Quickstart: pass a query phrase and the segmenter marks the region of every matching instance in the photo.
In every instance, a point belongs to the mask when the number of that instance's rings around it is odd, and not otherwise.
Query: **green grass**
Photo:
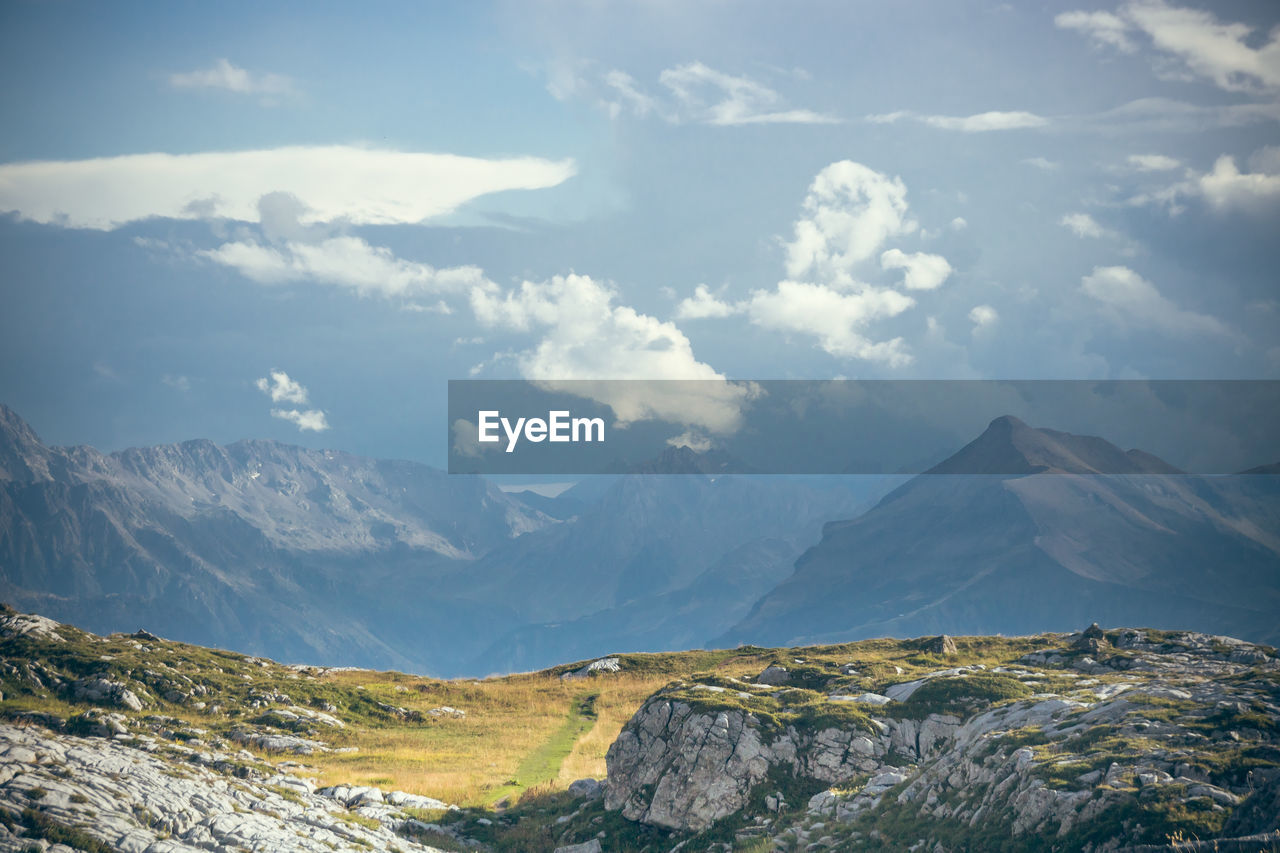
[[[563,723],[547,740],[527,755],[517,768],[513,781],[499,788],[490,795],[490,803],[496,803],[537,785],[554,783],[559,775],[560,767],[578,740],[592,728],[596,719],[595,704],[598,698],[597,693],[588,693],[581,696],[571,705]]]

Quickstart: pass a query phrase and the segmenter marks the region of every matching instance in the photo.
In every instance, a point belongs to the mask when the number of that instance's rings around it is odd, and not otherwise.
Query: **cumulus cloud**
[[[828,165],[815,177],[802,204],[802,217],[795,223],[793,239],[787,244],[786,272],[790,279],[810,278],[837,284],[852,285],[851,271],[855,265],[874,256],[889,238],[910,233],[919,226],[908,217],[905,186],[899,178],[890,178],[861,164],[846,160]]]
[[[861,359],[900,368],[913,359],[902,337],[876,341],[869,328],[874,322],[900,315],[916,304],[915,299],[895,289],[866,281],[884,270],[905,270],[900,286],[909,290],[931,290],[941,285],[952,272],[949,263],[941,256],[924,253],[907,253],[895,247],[885,248],[886,241],[917,231],[917,223],[909,217],[905,186],[899,178],[892,178],[853,161],[839,161],[824,168],[812,181],[786,249],[786,278],[772,290],[756,290],[742,306],[753,323],[766,329],[812,336],[823,350],[837,357]]]
[[[1123,327],[1144,328],[1178,335],[1191,334],[1204,334],[1230,337],[1234,334],[1222,321],[1215,317],[1182,309],[1162,295],[1154,285],[1129,268],[1122,266],[1094,267],[1092,273],[1082,278],[1081,289],[1084,294],[1097,301],[1113,322]]]
[[[1130,155],[1127,159],[1127,163],[1136,170],[1144,172],[1167,171],[1179,168],[1182,164],[1179,160],[1165,155],[1155,154],[1144,154],[1140,155]]]
[[[1138,49],[1134,39],[1143,35],[1157,55],[1156,71],[1163,76],[1196,77],[1208,80],[1223,90],[1235,92],[1274,92],[1280,89],[1280,30],[1273,30],[1266,38],[1259,38],[1253,28],[1243,23],[1222,22],[1211,12],[1191,8],[1172,6],[1162,0],[1139,0],[1123,4],[1114,13],[1073,11],[1058,15],[1054,20],[1058,27],[1084,33],[1097,44],[1112,46],[1130,54]]]
[[[683,299],[677,306],[675,314],[676,319],[688,319],[721,318],[730,316],[741,311],[740,307],[723,301],[710,292],[706,285],[700,284],[695,287],[694,296]]]
[[[1184,210],[1183,199],[1201,199],[1212,210],[1218,213],[1237,212],[1254,215],[1273,211],[1280,202],[1280,156],[1275,156],[1272,148],[1264,148],[1254,153],[1249,162],[1255,172],[1241,172],[1233,157],[1225,155],[1219,157],[1210,171],[1202,174],[1188,169],[1184,180],[1155,191],[1137,195],[1128,200],[1134,206],[1151,204],[1166,206],[1172,215]]]
[[[219,58],[210,68],[171,74],[169,80],[171,87],[179,89],[219,89],[239,94],[273,96],[291,95],[295,93],[294,82],[287,76],[271,73],[254,73],[235,65],[225,58]]]
[[[935,128],[970,133],[1046,127],[1049,123],[1048,119],[1033,113],[1024,111],[991,111],[968,116],[923,115],[910,111],[898,111],[893,113],[869,115],[866,119],[872,123],[891,124],[905,119],[922,123]]]
[[[951,274],[952,268],[944,257],[935,254],[919,253],[907,254],[896,248],[885,251],[881,256],[881,264],[884,269],[905,269],[903,284],[908,290],[933,290],[940,286]]]
[[[901,336],[885,341],[873,341],[862,331],[871,321],[899,315],[915,304],[914,300],[892,289],[868,288],[861,292],[843,292],[824,285],[793,281],[781,281],[774,291],[754,291],[747,309],[754,324],[779,331],[803,333],[815,337],[822,349],[834,356],[886,363],[890,367],[906,366],[912,359]]]
[[[1096,239],[1109,236],[1113,233],[1101,225],[1090,215],[1085,213],[1071,213],[1063,216],[1059,223],[1070,230],[1076,237]]]
[[[260,377],[255,384],[258,389],[270,397],[272,403],[292,403],[298,406],[306,406],[309,402],[309,394],[307,389],[288,375],[285,371],[272,369],[267,377]],[[329,429],[325,413],[319,409],[281,408],[273,408],[270,413],[274,417],[292,422],[302,431],[311,431],[320,432]]]
[[[716,434],[728,434],[740,426],[742,406],[754,393],[750,387],[724,381],[724,376],[695,357],[689,340],[672,322],[664,322],[616,302],[617,292],[610,286],[584,275],[570,274],[538,282],[524,281],[519,287],[505,292],[477,287],[471,290],[471,306],[482,325],[538,336],[537,344],[512,356],[521,375],[549,387],[609,404],[620,424],[655,418]],[[615,379],[674,380],[700,380],[683,383],[616,383],[598,381]]]
[[[342,221],[357,225],[410,224],[447,214],[474,198],[498,191],[547,188],[561,183],[576,174],[573,160],[555,161],[529,157],[493,159],[335,145],[289,147],[251,151],[180,154],[149,153],[71,161],[36,161],[0,165],[0,211],[15,212],[23,219],[67,227],[109,230],[150,217],[185,219],[227,218],[251,222],[257,218],[259,199],[276,191],[293,195],[306,203],[305,223]]]
[[[974,329],[975,333],[993,326],[998,322],[999,316],[997,311],[990,305],[983,304],[973,307],[968,314],[968,318],[974,325]]]
[[[1270,207],[1280,201],[1280,170],[1270,172],[1241,173],[1232,157],[1223,155],[1216,161],[1213,170],[1199,177],[1196,183],[1199,191],[1211,208],[1218,211],[1241,210],[1250,212]]]

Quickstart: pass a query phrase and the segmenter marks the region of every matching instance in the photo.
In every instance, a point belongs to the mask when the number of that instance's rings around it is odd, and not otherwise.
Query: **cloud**
[[[306,203],[304,223],[343,221],[358,225],[411,224],[447,214],[480,195],[515,189],[540,189],[558,185],[576,174],[573,160],[553,161],[529,157],[492,159],[336,145],[289,147],[251,151],[180,154],[149,153],[71,161],[36,161],[0,165],[0,211],[14,211],[23,219],[66,227],[109,230],[150,217],[185,219],[229,218],[248,222],[258,218],[260,198],[276,192],[288,193]]]
[[[1070,29],[1083,33],[1098,45],[1113,47],[1125,53],[1134,53],[1138,47],[1128,36],[1131,26],[1127,21],[1114,14],[1103,11],[1090,12],[1072,11],[1058,14],[1054,20],[1056,26],[1063,29]]]
[[[787,277],[772,290],[756,290],[742,306],[754,325],[774,330],[813,336],[819,347],[833,356],[879,362],[895,368],[909,364],[913,359],[902,337],[876,341],[867,328],[874,322],[900,315],[915,305],[915,299],[893,288],[870,283],[860,274],[879,275],[881,270],[905,269],[900,286],[912,290],[931,290],[941,285],[952,272],[949,263],[942,256],[923,253],[906,253],[896,248],[883,249],[888,240],[915,232],[918,224],[909,217],[905,186],[898,177],[891,178],[861,164],[846,160],[830,164],[815,177],[801,206],[801,217],[795,222],[792,240],[785,244]]]
[[[320,410],[309,410],[303,411],[296,409],[283,410],[279,409],[273,409],[270,416],[289,421],[297,425],[300,431],[308,431],[321,432],[330,429],[325,413]]]
[[[286,372],[277,370],[272,370],[269,377],[262,377],[255,382],[257,389],[269,395],[273,403],[286,402],[304,405],[308,403],[308,390],[299,383],[290,378]]]
[[[772,124],[838,124],[839,118],[807,109],[790,108],[778,92],[751,77],[730,74],[710,67],[698,60],[665,69],[657,76],[661,90],[650,92],[630,74],[614,68],[602,74],[589,72],[584,63],[568,64],[562,62],[552,65],[548,72],[548,90],[559,100],[576,97],[592,100],[615,120],[626,115],[640,118],[657,117],[671,124],[697,123],[721,126]]]
[[[198,251],[195,255],[231,268],[259,283],[270,284],[301,281],[312,281],[350,287],[362,295],[407,297],[424,294],[462,292],[487,281],[479,268],[472,266],[438,269],[429,265],[397,258],[388,248],[373,246],[359,237],[339,235],[314,244],[291,242],[276,246],[248,240],[225,243],[215,249]],[[448,306],[431,308],[418,305],[407,310],[449,312]]]
[[[1031,166],[1044,171],[1053,171],[1060,168],[1060,164],[1042,157],[1036,157],[1028,158],[1021,161],[1022,164]]]
[[[873,320],[899,315],[915,304],[913,299],[890,289],[869,288],[861,292],[845,293],[824,285],[793,281],[781,281],[774,291],[755,291],[746,308],[753,323],[762,327],[785,332],[800,332],[817,338],[819,346],[831,355],[884,363],[891,367],[905,366],[913,361],[901,337],[885,341],[872,341],[861,330]]]
[[[291,95],[296,93],[293,81],[289,77],[271,73],[256,74],[235,65],[225,58],[219,58],[210,68],[171,74],[169,80],[171,87],[179,89],[219,89],[239,94],[254,95]]]
[[[183,375],[176,375],[164,374],[161,378],[162,384],[179,391],[184,392],[190,391],[191,385],[189,378]]]
[[[932,290],[937,288],[950,276],[952,269],[946,259],[938,255],[923,253],[907,254],[896,248],[885,251],[881,256],[881,266],[885,269],[905,269],[903,285],[910,290]]]
[[[285,371],[272,369],[268,377],[259,378],[255,384],[258,389],[269,396],[273,403],[292,403],[298,406],[306,406],[309,401],[309,394],[306,388],[289,376]],[[270,413],[273,417],[293,422],[301,431],[321,432],[330,429],[325,413],[317,409],[293,409],[273,408]]]
[[[803,216],[795,223],[793,239],[786,245],[786,273],[790,279],[807,278],[840,285],[852,285],[851,270],[855,265],[874,256],[888,238],[914,232],[918,225],[907,216],[906,188],[899,178],[889,178],[861,164],[845,159],[825,167],[814,179],[802,204]]]
[[[1130,155],[1127,159],[1127,163],[1136,170],[1145,172],[1162,171],[1167,171],[1179,168],[1182,164],[1179,160],[1165,155],[1155,154],[1146,154],[1144,155]]]
[[[885,114],[870,115],[866,117],[869,122],[881,124],[891,124],[906,119],[922,123],[935,128],[969,133],[1046,127],[1051,122],[1046,118],[1027,111],[991,111],[968,116],[923,115],[909,111],[898,111]]]
[[[993,327],[999,320],[998,312],[990,305],[983,304],[973,307],[968,314],[968,318],[974,325],[974,333]]]
[[[1274,149],[1268,147],[1255,152],[1249,162],[1256,172],[1241,172],[1233,157],[1226,155],[1218,157],[1211,171],[1202,174],[1189,169],[1184,180],[1153,192],[1139,194],[1129,199],[1129,204],[1136,206],[1151,204],[1166,206],[1171,214],[1180,213],[1184,208],[1182,199],[1201,198],[1213,212],[1223,213],[1237,212],[1254,215],[1268,213],[1280,203],[1280,156],[1275,156]]]
[[[952,229],[957,231],[964,230],[969,225],[966,219],[962,217],[954,217],[950,224]]]
[[[1210,129],[1238,127],[1280,120],[1280,103],[1243,103],[1223,105],[1199,105],[1162,97],[1139,98],[1104,112],[1079,118],[1082,127],[1114,132],[1137,133],[1197,132]]]
[[[1272,207],[1280,200],[1280,169],[1275,172],[1241,173],[1232,157],[1224,155],[1218,158],[1212,171],[1199,177],[1196,184],[1200,193],[1212,209],[1221,212],[1235,210],[1254,212]]]
[[[1096,43],[1117,48],[1126,53],[1133,53],[1138,49],[1133,37],[1143,34],[1158,55],[1156,70],[1160,76],[1177,78],[1200,77],[1227,91],[1254,93],[1280,91],[1280,30],[1274,30],[1265,38],[1257,38],[1253,28],[1243,23],[1222,23],[1210,12],[1191,8],[1171,6],[1162,0],[1140,0],[1123,4],[1115,13],[1074,11],[1058,15],[1054,21],[1058,27],[1083,32]]]
[[[782,99],[775,91],[745,76],[736,76],[715,70],[698,61],[661,71],[659,80],[672,94],[682,113],[697,121],[724,126],[783,123],[828,124],[839,121],[833,117],[805,109],[780,109]]]
[[[1085,213],[1071,213],[1063,216],[1059,223],[1074,233],[1076,237],[1096,239],[1114,235],[1110,230],[1103,227],[1091,216]]]
[[[685,298],[677,306],[675,314],[676,319],[688,319],[721,318],[730,316],[741,311],[740,307],[721,301],[703,284],[696,285],[694,296]]]
[[[1111,320],[1120,326],[1152,329],[1178,335],[1191,334],[1205,334],[1231,337],[1234,333],[1218,318],[1181,309],[1162,295],[1154,285],[1129,268],[1122,266],[1094,267],[1092,273],[1082,278],[1081,289],[1084,294],[1100,303]]]
[[[718,435],[735,431],[741,423],[741,408],[754,392],[747,386],[724,382],[724,376],[695,357],[689,340],[673,323],[662,321],[615,302],[617,294],[611,286],[583,275],[571,274],[537,282],[525,281],[517,288],[504,292],[473,287],[470,302],[480,324],[538,336],[537,344],[512,356],[521,376],[544,385],[608,404],[621,424],[650,418],[698,428]],[[618,383],[598,380],[616,379],[671,380],[719,380],[682,383]]]

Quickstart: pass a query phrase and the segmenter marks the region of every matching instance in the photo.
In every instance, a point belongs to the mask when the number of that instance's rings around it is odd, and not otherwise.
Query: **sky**
[[[1273,2],[792,2],[508,2],[331,4],[14,2],[0,9],[0,397],[51,443],[118,448],[192,439],[266,438],[444,465],[447,380],[472,378],[595,379],[715,378],[1280,379],[1280,7]]]

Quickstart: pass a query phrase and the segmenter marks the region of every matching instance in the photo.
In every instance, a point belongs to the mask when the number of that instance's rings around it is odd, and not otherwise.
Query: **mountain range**
[[[117,452],[47,446],[13,411],[0,406],[0,599],[97,631],[150,629],[179,639],[290,660],[457,675],[524,670],[621,651],[658,651],[707,645],[790,644],[943,633],[1032,633],[1089,623],[1174,625],[1273,643],[1280,634],[1280,488],[1272,476],[1201,477],[1185,474],[1151,455],[1001,417],[974,441],[923,475],[910,479],[716,476],[714,463],[682,448],[645,469],[701,473],[593,477],[555,498],[505,491],[478,476],[453,476],[414,462],[378,460],[261,440],[219,445],[203,440]]]

